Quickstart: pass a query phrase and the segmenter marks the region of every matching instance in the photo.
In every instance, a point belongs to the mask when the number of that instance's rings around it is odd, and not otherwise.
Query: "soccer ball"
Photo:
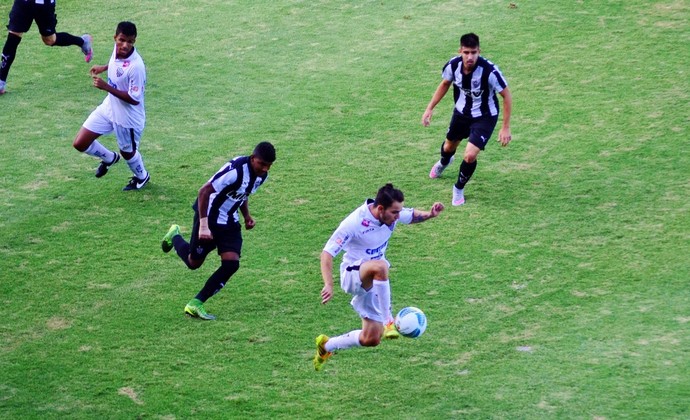
[[[415,307],[405,307],[399,311],[395,318],[395,326],[399,333],[405,337],[412,338],[416,338],[422,335],[426,329],[427,325],[427,319],[425,314],[419,309]]]

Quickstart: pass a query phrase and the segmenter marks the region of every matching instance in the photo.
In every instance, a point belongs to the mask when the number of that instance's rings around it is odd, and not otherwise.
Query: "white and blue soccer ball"
[[[427,318],[423,311],[418,308],[409,306],[404,308],[399,311],[395,318],[395,326],[399,333],[405,337],[412,338],[416,338],[422,335],[426,329],[427,325]]]

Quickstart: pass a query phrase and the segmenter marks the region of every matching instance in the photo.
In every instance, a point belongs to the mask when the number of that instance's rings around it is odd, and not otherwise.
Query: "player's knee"
[[[54,45],[56,41],[56,37],[54,35],[52,36],[46,37],[42,37],[42,40],[44,44],[48,46],[52,46]]]
[[[383,261],[379,260],[373,260],[371,269],[374,275],[374,279],[379,280],[388,280],[388,264]]]
[[[196,270],[202,266],[204,262],[204,259],[198,260],[191,258],[191,256],[188,256],[187,260],[185,261],[187,266],[190,270]]]
[[[239,260],[222,260],[221,262],[221,266],[220,270],[222,270],[222,273],[228,278],[229,278],[238,270],[240,265]]]
[[[471,163],[475,162],[477,158],[477,154],[472,152],[466,152],[464,156],[464,160],[468,163]]]
[[[77,151],[81,152],[85,152],[88,147],[89,146],[85,145],[78,137],[73,141],[73,146]]]

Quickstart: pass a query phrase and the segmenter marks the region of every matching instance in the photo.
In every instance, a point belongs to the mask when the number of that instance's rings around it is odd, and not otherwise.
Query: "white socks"
[[[345,334],[335,337],[330,338],[326,343],[324,347],[327,351],[331,352],[335,350],[341,350],[350,348],[355,347],[361,347],[359,339],[362,330],[355,330]]]
[[[112,162],[115,158],[115,152],[111,151],[104,146],[98,141],[95,141],[83,152],[91,156],[98,158],[104,162],[108,163]]]
[[[391,308],[391,295],[390,284],[388,280],[373,280],[373,291],[377,297],[379,311],[383,315],[386,320],[385,324],[393,320]]]
[[[144,180],[148,174],[144,166],[143,160],[141,154],[137,151],[132,159],[126,161],[128,165],[134,176],[141,180]]]

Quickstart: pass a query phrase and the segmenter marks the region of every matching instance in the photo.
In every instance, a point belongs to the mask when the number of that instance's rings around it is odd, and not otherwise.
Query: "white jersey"
[[[348,267],[370,260],[383,260],[390,265],[386,259],[385,254],[389,239],[398,222],[408,224],[412,222],[414,209],[410,208],[403,208],[397,221],[390,226],[381,223],[373,216],[368,206],[374,202],[368,199],[364,204],[352,212],[348,217],[344,219],[325,245],[324,250],[335,258],[342,250],[346,250],[341,264],[341,272]]]
[[[108,84],[118,90],[127,91],[130,97],[140,103],[137,105],[132,105],[120,99],[109,93],[102,104],[109,110],[112,122],[126,128],[132,128],[143,130],[145,125],[145,117],[144,94],[146,82],[146,72],[144,62],[135,48],[130,56],[124,59],[120,59],[116,58],[116,47],[115,47],[108,64]]]

